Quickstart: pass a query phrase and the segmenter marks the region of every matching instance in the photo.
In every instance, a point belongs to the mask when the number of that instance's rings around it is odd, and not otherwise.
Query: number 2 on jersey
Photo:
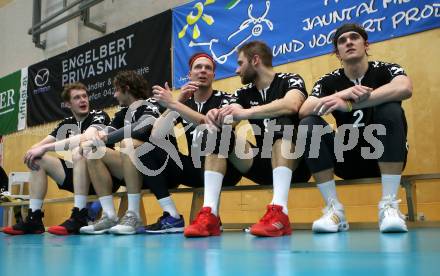
[[[361,122],[363,118],[364,114],[362,110],[357,110],[353,113],[353,117],[357,117],[354,123],[353,122],[353,127],[357,128],[360,127],[364,127],[365,125],[366,124]]]

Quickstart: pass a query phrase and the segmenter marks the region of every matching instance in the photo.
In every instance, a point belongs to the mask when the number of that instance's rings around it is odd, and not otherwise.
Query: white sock
[[[81,210],[86,207],[87,203],[87,196],[85,195],[76,195],[75,193],[74,198],[74,207],[76,207],[80,210]]]
[[[108,196],[99,197],[99,200],[101,204],[103,211],[107,216],[109,218],[114,219],[116,218],[116,214],[113,201],[113,197],[112,195],[108,195]]]
[[[141,196],[140,193],[135,193],[137,194],[127,194],[128,202],[128,211],[132,211],[133,212],[137,215],[138,218],[140,218],[139,205],[140,207],[140,200]]]
[[[177,219],[181,217],[180,216],[177,210],[174,202],[171,197],[172,196],[169,196],[158,200],[160,205],[164,212],[168,212],[171,216]]]
[[[205,183],[204,186],[204,202],[203,207],[210,207],[211,209],[212,214],[217,215],[218,215],[218,204],[224,175],[218,172],[212,171],[205,171],[204,174]]]
[[[388,196],[397,196],[398,194],[398,190],[400,185],[401,175],[396,175],[382,174],[382,198],[384,198]]]
[[[43,199],[32,199],[31,197],[30,201],[29,206],[30,204],[29,208],[33,211],[31,212],[35,212],[37,210],[41,210],[43,202]]]
[[[289,193],[292,175],[292,170],[284,166],[280,166],[273,169],[273,198],[271,204],[279,205],[283,207],[283,212],[288,215],[288,210],[287,206],[288,202],[288,195]]]
[[[342,204],[339,201],[337,197],[335,182],[334,180],[331,180],[317,185],[320,191],[322,196],[324,199],[327,206],[329,205],[332,199],[337,208],[338,207],[343,208]]]

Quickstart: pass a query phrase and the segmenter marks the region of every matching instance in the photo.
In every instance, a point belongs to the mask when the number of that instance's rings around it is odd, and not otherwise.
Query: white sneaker
[[[131,211],[127,211],[125,215],[120,219],[117,225],[110,228],[109,232],[113,234],[125,235],[129,235],[139,233],[143,233],[145,232],[144,227],[142,222],[135,213]]]
[[[392,196],[388,196],[383,198],[379,203],[379,227],[380,231],[384,233],[389,232],[407,232],[408,230],[405,221],[405,217],[400,211],[398,207],[398,203],[402,200],[397,200],[394,195]]]
[[[323,209],[324,215],[319,219],[314,221],[312,227],[312,231],[318,233],[333,233],[341,231],[346,231],[349,229],[349,225],[345,218],[345,214],[342,204],[336,207],[334,202],[335,201],[331,200],[329,206]]]
[[[80,228],[80,233],[83,234],[104,234],[108,232],[110,228],[116,225],[117,223],[117,218],[113,219],[106,217],[108,216],[104,213],[103,213],[101,218],[97,221],[91,225],[85,226]]]

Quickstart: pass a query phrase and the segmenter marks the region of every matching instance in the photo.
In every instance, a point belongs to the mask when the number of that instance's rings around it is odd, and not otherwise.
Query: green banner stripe
[[[27,88],[27,71],[24,75],[25,81],[22,80],[22,71],[26,70],[20,70],[15,72],[0,79],[0,135],[8,134],[14,132],[18,130],[19,118],[19,107],[20,99],[22,106],[26,105],[26,101],[23,105],[23,98],[26,99],[26,95],[22,96],[22,87],[24,84]],[[22,111],[20,114],[20,120],[23,115],[23,109],[25,113],[27,109],[22,107]],[[21,124],[20,129],[24,129],[25,126],[22,121]]]

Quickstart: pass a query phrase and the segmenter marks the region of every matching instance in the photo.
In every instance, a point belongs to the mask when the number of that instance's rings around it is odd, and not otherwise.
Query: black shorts
[[[365,159],[362,157],[361,150],[362,147],[371,147],[368,143],[362,140],[358,144],[356,147],[351,150],[343,152],[343,156],[344,158],[343,162],[338,162],[335,157],[334,162],[334,174],[343,179],[350,179],[367,178],[380,177],[381,173],[377,159]],[[408,151],[405,149],[405,158],[403,164],[403,169],[405,168],[407,160]]]
[[[160,149],[156,149],[156,154],[140,158],[144,166],[148,166],[150,170],[156,170],[163,167],[163,169],[158,176],[154,176],[144,175],[144,185],[148,186],[148,183],[155,182],[161,182],[169,188],[175,188],[182,184],[191,187],[204,187],[204,158],[202,158],[200,168],[196,168],[192,159],[191,156],[184,155],[179,152],[179,157],[182,163],[182,168],[180,168],[172,158],[167,159],[167,154]],[[223,186],[234,186],[240,181],[241,175],[235,167],[228,162],[227,170],[223,182]],[[153,163],[152,157],[155,159]]]
[[[58,183],[57,184],[60,189],[68,191],[74,193],[73,174],[73,164],[70,162],[60,158],[58,158],[60,161],[63,167],[63,169],[65,173],[65,178],[62,184]],[[123,180],[119,180],[119,179],[113,176],[112,177],[112,192],[116,192],[119,188],[121,185],[125,185]],[[90,184],[89,191],[88,195],[96,195],[96,193],[94,189],[92,184]]]
[[[375,177],[380,176],[379,162],[394,162],[398,163],[403,162],[403,168],[405,168],[408,154],[408,149],[406,141],[407,126],[405,116],[400,105],[396,103],[387,103],[373,108],[374,113],[368,111],[363,119],[367,127],[360,127],[356,128],[359,132],[358,139],[353,149],[347,150],[344,148],[335,147],[335,145],[347,145],[350,136],[348,131],[353,131],[349,128],[344,132],[337,132],[333,131],[322,136],[319,145],[311,145],[312,135],[313,135],[312,126],[321,126],[324,128],[328,127],[328,123],[320,117],[316,116],[308,116],[301,121],[301,126],[306,126],[308,129],[307,135],[302,134],[302,139],[306,139],[306,146],[305,157],[310,170],[315,173],[334,168],[335,174],[344,179],[349,179]],[[393,135],[374,135],[381,144],[383,149],[382,155],[378,157],[375,141],[364,136],[364,132],[368,126],[374,127],[374,124],[380,124],[384,126],[388,133]],[[368,149],[363,153],[376,153],[367,157],[375,159],[364,159],[362,152],[362,148]],[[312,149],[319,150],[318,157],[310,155]],[[343,116],[352,116],[350,113]],[[343,157],[341,161],[341,153]]]

